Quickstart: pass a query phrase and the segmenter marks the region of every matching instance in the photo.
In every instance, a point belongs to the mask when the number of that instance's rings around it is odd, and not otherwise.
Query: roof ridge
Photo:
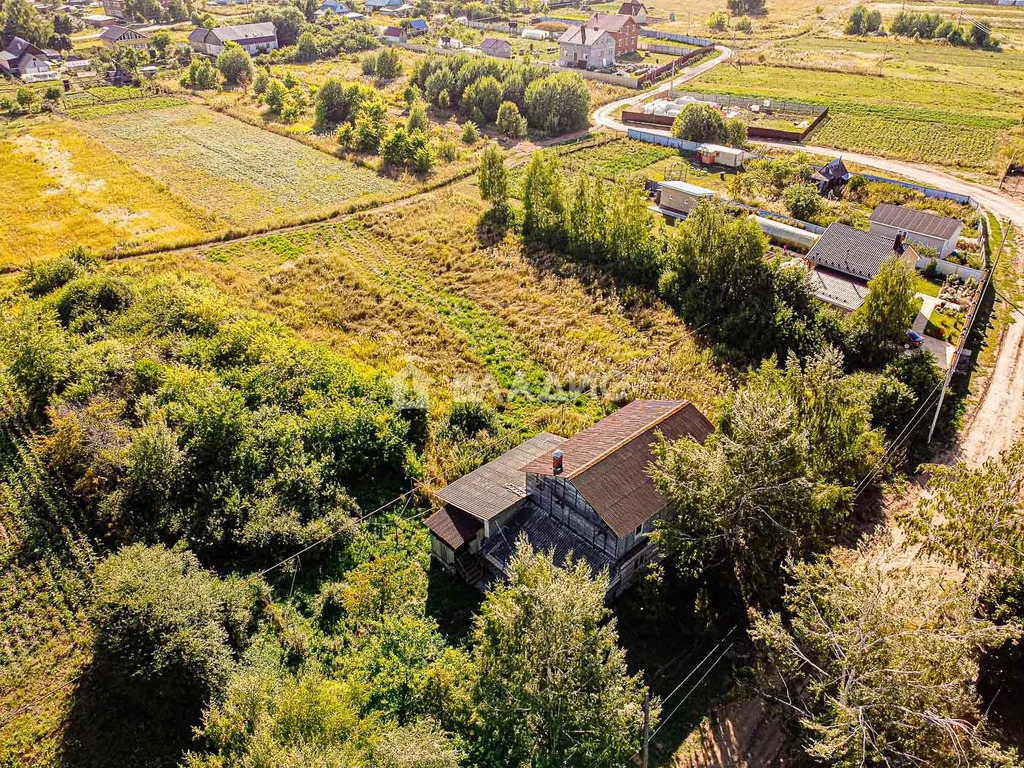
[[[619,441],[577,469],[565,476],[570,479],[575,478],[602,461],[627,444],[638,438],[642,434],[659,425],[671,416],[674,415],[687,406],[693,403],[688,400],[677,401],[676,406],[655,420],[636,430],[627,437]]]

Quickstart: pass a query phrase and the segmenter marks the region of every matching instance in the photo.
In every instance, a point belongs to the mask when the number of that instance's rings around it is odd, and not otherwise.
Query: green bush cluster
[[[278,325],[234,307],[202,280],[169,278],[130,280],[94,270],[94,263],[78,251],[29,271],[16,319],[5,325],[5,362],[16,388],[28,397],[48,433],[37,447],[45,465],[63,487],[78,489],[72,500],[94,534],[111,542],[185,543],[208,563],[271,557],[310,542],[348,523],[358,512],[357,499],[366,500],[406,482],[410,424],[392,407],[390,389],[381,377],[358,369],[340,355],[301,342]],[[33,510],[36,499],[25,497],[21,508]]]
[[[586,126],[590,108],[590,97],[581,77],[574,73],[549,74],[546,69],[533,65],[499,61],[493,58],[460,55],[453,57],[433,56],[419,62],[410,78],[431,104],[447,108],[456,108],[466,117],[479,124],[494,123],[503,102],[511,102],[527,120],[530,129],[552,135],[573,131]]]

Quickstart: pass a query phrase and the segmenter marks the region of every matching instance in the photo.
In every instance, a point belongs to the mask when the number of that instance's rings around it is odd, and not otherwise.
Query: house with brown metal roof
[[[632,583],[637,572],[657,558],[650,535],[667,503],[646,471],[653,460],[653,445],[660,435],[669,441],[690,438],[702,443],[713,432],[713,424],[689,401],[635,401],[569,439],[543,432],[436,492],[441,508],[426,521],[431,534],[433,556],[448,570],[459,572],[468,582],[481,586],[505,576],[518,539],[523,536],[535,549],[552,551],[559,565],[571,557],[586,562],[595,572],[607,570],[610,580],[609,595],[618,595]]]
[[[938,252],[939,258],[944,258],[955,250],[963,225],[959,220],[895,204],[881,203],[871,212],[869,230],[873,234],[892,239],[899,235],[905,240],[934,249]]]

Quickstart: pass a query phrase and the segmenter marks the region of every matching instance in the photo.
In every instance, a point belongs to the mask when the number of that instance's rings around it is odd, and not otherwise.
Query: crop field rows
[[[82,122],[86,130],[141,171],[215,217],[235,227],[250,227],[280,219],[330,211],[355,198],[389,195],[404,189],[400,183],[292,140],[252,126],[196,105],[148,111],[145,120],[132,119],[130,115],[100,118]]]

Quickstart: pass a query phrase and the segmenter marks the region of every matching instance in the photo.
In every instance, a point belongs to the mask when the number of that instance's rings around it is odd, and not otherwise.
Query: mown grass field
[[[63,121],[37,123],[0,134],[0,163],[6,193],[0,197],[0,269],[17,267],[32,259],[49,256],[79,244],[101,251],[123,247],[154,246],[201,237],[224,227],[154,181],[138,173],[123,158],[80,129],[79,123]]]
[[[262,225],[279,220],[309,217],[334,210],[355,198],[384,197],[403,191],[403,184],[286,138],[198,106],[190,105],[147,111],[143,120],[130,113],[80,121],[78,125],[146,175],[158,181],[212,217],[239,229]]]

